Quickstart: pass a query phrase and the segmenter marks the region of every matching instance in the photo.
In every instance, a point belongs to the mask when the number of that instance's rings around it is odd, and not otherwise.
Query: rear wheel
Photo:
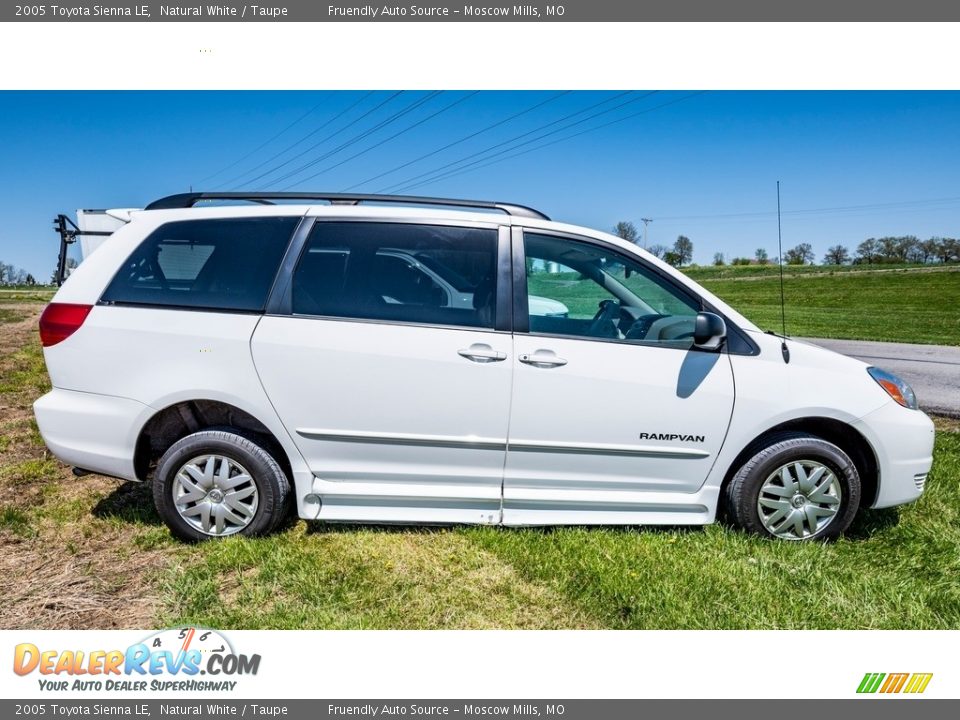
[[[818,437],[799,433],[785,433],[773,437],[744,463],[734,476],[727,489],[726,501],[728,514],[738,526],[750,532],[785,540],[824,540],[836,538],[850,525],[859,507],[861,488],[859,473],[851,459],[841,448]]]
[[[288,479],[272,455],[253,440],[228,430],[205,430],[182,438],[167,450],[158,463],[153,486],[154,500],[159,513],[174,535],[183,540],[194,541],[237,534],[252,536],[265,534],[276,528],[286,518],[290,488]]]

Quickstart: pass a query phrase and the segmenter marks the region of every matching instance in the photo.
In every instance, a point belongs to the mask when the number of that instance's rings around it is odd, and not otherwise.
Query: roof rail
[[[327,201],[333,204],[345,204],[354,205],[364,202],[379,202],[391,204],[430,205],[497,210],[512,216],[549,220],[548,216],[532,208],[511,203],[415,196],[366,194],[295,192],[192,192],[172,195],[157,200],[146,206],[145,210],[191,208],[201,201],[208,200],[243,200],[264,204],[271,204],[276,200],[316,200]]]

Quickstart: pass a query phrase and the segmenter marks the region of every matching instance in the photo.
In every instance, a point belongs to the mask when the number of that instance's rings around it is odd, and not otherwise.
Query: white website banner
[[[162,631],[0,631],[0,653],[6,654],[3,698],[135,699],[144,697],[251,698],[456,698],[460,697],[569,698],[744,698],[748,699],[893,697],[960,698],[960,678],[955,657],[960,631],[431,631],[207,631],[201,627]],[[899,692],[879,692],[889,676],[903,677]],[[872,693],[862,686],[867,675],[884,675]],[[188,637],[187,650],[196,652],[196,662],[188,661],[181,652]],[[915,689],[923,685],[922,692],[907,692],[913,678]],[[102,672],[110,664],[118,672]]]

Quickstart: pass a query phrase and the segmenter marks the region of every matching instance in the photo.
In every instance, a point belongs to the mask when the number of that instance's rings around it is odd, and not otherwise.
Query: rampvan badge
[[[656,433],[639,433],[639,439],[644,440],[676,441],[683,442],[696,442],[701,443],[705,442],[705,436],[701,435],[674,434]]]

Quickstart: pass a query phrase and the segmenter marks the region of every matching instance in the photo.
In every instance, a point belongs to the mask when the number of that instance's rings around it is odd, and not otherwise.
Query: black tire
[[[861,496],[861,482],[856,466],[847,454],[837,446],[821,438],[809,434],[784,432],[771,436],[762,444],[751,450],[752,454],[736,472],[726,489],[726,516],[737,526],[749,532],[772,538],[779,537],[767,528],[761,518],[758,503],[761,488],[769,476],[789,462],[812,461],[827,467],[835,475],[840,487],[840,500],[839,507],[832,519],[817,531],[807,536],[787,539],[823,541],[835,539],[849,527],[858,510]],[[778,532],[781,527],[773,526]]]
[[[162,456],[157,466],[153,483],[154,502],[159,514],[174,536],[189,543],[218,537],[204,532],[182,517],[174,502],[173,489],[177,476],[183,466],[196,457],[209,454],[225,457],[246,469],[256,489],[257,504],[252,518],[247,525],[231,534],[254,536],[268,534],[282,524],[289,513],[290,483],[285,473],[272,455],[254,440],[230,429],[208,429],[191,434],[174,443]]]

